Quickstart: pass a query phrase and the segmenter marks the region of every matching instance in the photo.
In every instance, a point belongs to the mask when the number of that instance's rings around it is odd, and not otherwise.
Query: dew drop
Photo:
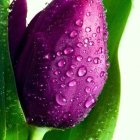
[[[59,75],[60,73],[61,72],[57,70],[55,71],[54,72],[55,75]]]
[[[99,13],[99,18],[103,18],[103,13]]]
[[[86,80],[88,83],[93,83],[94,81],[94,80],[92,76],[88,76]]]
[[[97,43],[100,43],[101,40],[99,39],[98,38]]]
[[[70,54],[75,50],[71,47],[68,47],[64,49],[64,54],[66,55]]]
[[[106,42],[107,42],[108,38],[108,32],[107,31],[103,33],[103,41]]]
[[[64,76],[63,75],[60,79],[62,82],[65,81],[66,77]]]
[[[103,53],[103,49],[104,48],[100,47],[97,52],[98,54],[102,54]]]
[[[78,55],[76,58],[77,61],[81,62],[83,58],[82,56]]]
[[[94,88],[94,90],[95,92],[98,88],[97,84]]]
[[[75,73],[71,70],[70,70],[66,72],[66,74],[68,77],[72,77],[74,74]]]
[[[58,82],[57,81],[57,79],[53,78],[52,81],[54,83]]]
[[[47,56],[46,54],[44,58],[48,60],[54,60],[56,56],[55,55],[55,54],[50,52],[49,54],[48,52]]]
[[[70,81],[68,85],[69,85],[69,87],[77,86],[75,85],[77,84],[76,80],[71,80],[73,81]]]
[[[94,46],[94,42],[92,41],[90,42],[89,43],[90,46]]]
[[[92,36],[95,37],[98,35],[95,33],[93,33]]]
[[[74,38],[78,35],[77,31],[73,30],[70,34],[71,39],[72,38]]]
[[[96,30],[97,33],[100,33],[100,26],[98,26]]]
[[[91,0],[90,3],[93,3],[95,1]]]
[[[99,57],[95,57],[93,60],[94,64],[99,64],[101,62]]]
[[[100,77],[104,77],[105,75],[105,71],[101,71],[100,76]]]
[[[86,27],[85,31],[87,32],[91,32],[91,28],[90,27]]]
[[[79,19],[74,23],[78,26],[81,27],[82,27],[83,23],[83,20]]]
[[[71,113],[69,112],[68,112],[64,114],[63,117],[65,119],[69,117],[71,117]]]
[[[69,100],[72,102],[73,102],[73,99]]]
[[[65,60],[60,60],[58,63],[59,68],[60,67],[64,67],[66,63]]]
[[[83,48],[83,45],[80,41],[78,44],[77,42],[77,47],[81,48],[82,46]]]
[[[91,14],[91,12],[87,12],[86,15],[86,16],[90,16]]]
[[[85,42],[84,47],[88,47],[88,43],[87,45]]]
[[[78,71],[78,76],[81,77],[85,76],[87,73],[87,68],[85,66],[81,66]]]
[[[110,66],[110,63],[108,61],[106,64],[107,70]]]
[[[85,43],[89,43],[89,39],[87,38],[85,38],[84,41]]]
[[[91,92],[91,88],[90,87],[86,87],[85,90],[86,93],[90,93]]]
[[[61,94],[57,94],[56,97],[56,102],[60,105],[66,105],[67,101],[65,97],[63,97],[65,96]]]
[[[85,105],[86,106],[84,107],[89,108],[95,104],[96,103],[95,99],[96,98],[90,97],[86,100]]]
[[[92,57],[89,56],[87,59],[88,62],[91,62],[92,61]]]
[[[56,56],[61,56],[62,54],[61,50],[60,52],[59,50],[56,54],[58,55]]]
[[[67,86],[65,84],[61,84],[62,89],[63,88]]]
[[[76,65],[72,64],[70,67],[73,69],[77,68],[76,67]]]

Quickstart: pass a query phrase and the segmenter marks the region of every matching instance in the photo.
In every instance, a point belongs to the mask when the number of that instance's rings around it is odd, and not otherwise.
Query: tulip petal
[[[26,21],[27,11],[27,7],[26,0],[16,0],[16,1],[14,0],[11,5],[10,7],[11,13],[10,11],[8,20],[9,24],[8,26],[9,34],[9,47],[11,55],[11,58],[13,63],[15,62],[15,58],[16,52],[18,48],[20,42],[22,38],[26,28]]]
[[[118,1],[110,0],[103,0],[104,4],[107,9],[107,18],[109,33],[109,38],[108,45],[110,61],[110,67],[108,73],[108,79],[103,91],[102,92],[97,103],[95,107],[87,118],[81,123],[74,128],[71,128],[64,131],[52,131],[48,133],[44,136],[43,140],[97,140],[112,140],[117,121],[120,103],[120,73],[118,61],[118,51],[120,40],[129,16],[131,9],[132,5],[132,1],[130,0],[116,0]]]

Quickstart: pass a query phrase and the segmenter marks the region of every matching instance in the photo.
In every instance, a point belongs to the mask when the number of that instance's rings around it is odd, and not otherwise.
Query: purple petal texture
[[[107,78],[107,71],[108,65],[107,61],[108,57],[107,52],[107,43],[108,35],[106,23],[106,19],[102,2],[101,0],[55,0],[50,4],[34,18],[27,30],[26,36],[24,40],[24,46],[15,69],[17,85],[22,106],[29,124],[40,126],[47,126],[61,128],[73,127],[84,119],[95,105],[98,97],[102,90]]]
[[[15,60],[16,50],[17,52],[18,46],[26,29],[26,21],[27,11],[27,7],[26,0],[16,0],[16,1],[14,0],[11,5],[10,8],[11,12],[9,14],[9,18],[8,22],[9,22],[8,28],[9,32],[9,47],[11,55],[12,62],[16,61]]]

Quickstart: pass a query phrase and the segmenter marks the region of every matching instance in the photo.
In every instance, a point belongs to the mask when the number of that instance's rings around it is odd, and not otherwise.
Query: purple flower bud
[[[15,70],[18,92],[19,90],[19,95],[28,123],[39,126],[47,126],[61,128],[72,127],[83,120],[95,105],[98,97],[102,90],[107,77],[107,43],[108,35],[104,10],[101,0],[54,0],[48,7],[39,13],[31,23],[27,29],[26,37],[24,37],[24,45],[22,52],[18,52],[20,54]]]

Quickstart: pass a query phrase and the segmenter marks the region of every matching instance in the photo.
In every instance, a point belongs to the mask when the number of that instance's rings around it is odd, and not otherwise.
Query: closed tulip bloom
[[[28,26],[22,37],[13,57],[13,64],[16,80],[19,97],[28,123],[34,125],[61,128],[73,127],[84,119],[95,105],[107,79],[107,72],[108,64],[107,60],[108,56],[107,51],[107,43],[108,35],[106,23],[106,19],[103,5],[101,0],[53,0],[45,9],[38,13]],[[12,30],[9,35],[12,36]],[[10,44],[14,42],[9,40]],[[11,14],[11,18],[13,16],[15,14]],[[19,18],[17,14],[16,18]],[[9,17],[9,23],[11,23]],[[12,12],[15,13],[16,10]]]

